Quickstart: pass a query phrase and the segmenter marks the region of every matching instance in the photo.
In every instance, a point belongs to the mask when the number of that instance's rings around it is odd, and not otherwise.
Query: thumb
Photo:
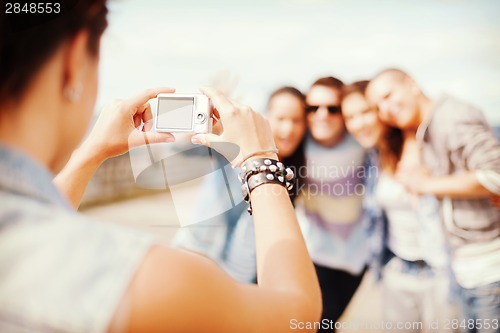
[[[192,144],[201,144],[215,150],[226,158],[233,166],[237,166],[241,161],[241,156],[240,147],[232,143],[226,142],[219,136],[211,133],[209,134],[200,134],[194,135],[191,139]]]
[[[212,148],[212,144],[216,142],[221,142],[221,140],[220,136],[210,133],[206,134],[197,134],[191,137],[191,142],[194,144],[200,144]]]
[[[148,131],[150,132],[144,132],[134,129],[130,134],[128,139],[129,149],[140,146],[148,144],[159,143],[169,143],[175,141],[175,137],[170,133],[158,132]]]
[[[170,143],[175,141],[175,137],[170,133],[164,132],[146,131],[148,132],[144,132],[149,143],[163,143],[167,142]]]

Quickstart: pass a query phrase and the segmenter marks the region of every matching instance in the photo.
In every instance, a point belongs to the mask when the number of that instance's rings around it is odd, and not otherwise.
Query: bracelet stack
[[[287,190],[291,190],[293,188],[295,175],[291,169],[284,166],[282,162],[267,158],[256,158],[249,161],[247,161],[242,165],[241,172],[239,176],[239,179],[242,185],[241,188],[243,197],[249,204],[248,212],[252,215],[252,208],[250,200],[250,193],[256,188],[261,185],[270,183],[284,186]]]

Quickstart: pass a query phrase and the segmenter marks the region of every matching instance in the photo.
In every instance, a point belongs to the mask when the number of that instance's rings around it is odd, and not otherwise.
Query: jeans
[[[471,289],[459,288],[459,302],[461,313],[461,325],[462,332],[475,333],[500,333],[500,325],[499,321],[500,315],[500,281],[498,281],[487,285],[474,288]]]
[[[456,331],[451,328],[451,320],[456,319],[456,306],[451,300],[449,290],[450,277],[447,268],[438,269],[430,266],[423,260],[409,261],[393,256],[384,267],[382,273],[382,281],[383,315],[385,322],[390,322],[394,327],[403,326],[397,331],[406,333],[429,332],[443,332],[450,333]]]

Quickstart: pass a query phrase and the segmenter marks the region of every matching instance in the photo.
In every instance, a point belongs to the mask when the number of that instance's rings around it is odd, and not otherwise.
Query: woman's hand
[[[215,113],[222,124],[222,131],[220,135],[213,134],[197,134],[192,137],[192,143],[197,144],[201,144],[215,149],[235,165],[239,165],[244,157],[259,152],[276,148],[270,126],[268,122],[264,117],[247,106],[241,105],[228,99],[220,92],[211,88],[200,88],[201,91],[210,98],[215,108]],[[239,154],[235,159],[234,149],[229,148],[232,145],[224,145],[224,143],[236,144],[239,148]],[[276,153],[262,153],[257,156],[277,159]]]
[[[172,134],[155,132],[151,131],[153,125],[153,121],[151,107],[149,100],[156,97],[160,93],[173,93],[176,89],[168,88],[156,88],[146,90],[134,97],[124,100],[119,100],[112,103],[105,107],[101,113],[88,138],[83,142],[82,147],[88,153],[95,154],[99,159],[103,161],[108,158],[120,155],[125,153],[132,148],[148,143],[172,142],[176,140]]]
[[[125,100],[115,102],[106,107],[101,113],[89,136],[78,149],[74,151],[69,161],[60,173],[54,178],[54,182],[66,196],[73,207],[78,208],[81,199],[91,177],[102,163],[108,158],[126,153],[129,149],[149,143],[170,142],[176,141],[171,133],[159,133],[151,131],[153,123],[151,107],[148,101],[161,93],[172,93],[175,89],[167,88],[157,88],[144,91],[135,97]]]
[[[399,168],[395,176],[398,181],[404,185],[407,191],[413,194],[417,195],[428,194],[429,190],[429,184],[432,184],[433,179],[429,172],[426,168],[422,166],[407,168]]]

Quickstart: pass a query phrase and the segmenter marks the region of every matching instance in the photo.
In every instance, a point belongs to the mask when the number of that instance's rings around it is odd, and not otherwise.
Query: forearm
[[[82,145],[81,147],[74,151],[70,159],[66,165],[61,171],[53,180],[54,184],[58,187],[61,192],[65,194],[71,205],[76,209],[78,208],[86,188],[90,180],[98,168],[103,162],[106,159],[94,153]]]
[[[432,194],[439,198],[448,197],[455,199],[478,199],[488,197],[493,194],[479,182],[474,171],[470,171],[464,174],[446,176],[433,178],[429,180],[424,188],[424,192],[428,194]]]
[[[309,313],[313,317],[321,313],[321,295],[314,267],[309,255],[297,221],[295,213],[287,192],[284,187],[274,184],[266,184],[254,189],[251,196],[254,214],[257,260],[257,268],[258,282],[261,287],[271,288],[275,290],[289,292],[299,296],[306,301]]]

